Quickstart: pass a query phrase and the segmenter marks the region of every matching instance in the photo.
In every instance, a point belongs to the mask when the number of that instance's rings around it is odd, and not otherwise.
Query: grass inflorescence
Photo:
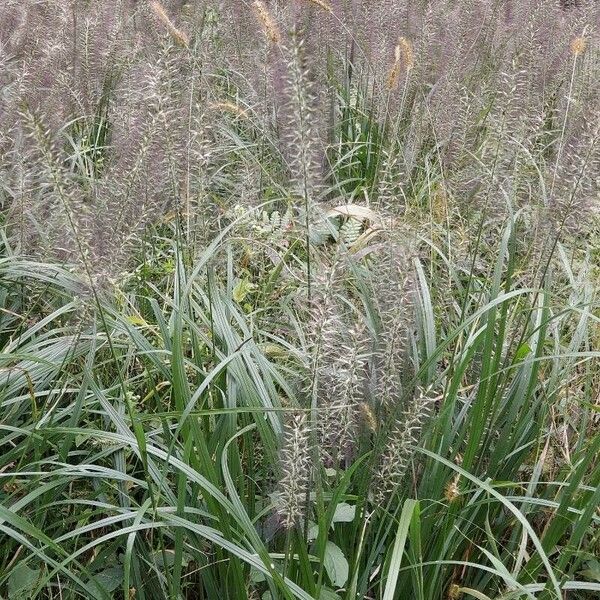
[[[600,593],[600,338],[598,290],[600,271],[600,99],[597,25],[600,9],[594,2],[520,1],[265,1],[3,0],[0,18],[0,599],[287,600],[593,599]]]

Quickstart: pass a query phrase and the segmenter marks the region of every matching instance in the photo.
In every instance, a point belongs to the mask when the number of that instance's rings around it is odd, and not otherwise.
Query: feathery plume
[[[449,586],[447,596],[448,600],[459,600],[460,597],[461,599],[462,594],[461,589],[459,585],[455,583],[453,583]]]
[[[311,369],[310,392],[316,400],[318,410],[317,433],[322,459],[327,466],[346,464],[351,460],[356,446],[362,399],[366,387],[369,340],[366,329],[361,322],[357,323],[354,315],[349,313],[346,306],[338,299],[343,293],[343,286],[348,273],[340,261],[331,267],[326,277],[321,273],[315,278],[311,307],[310,336],[314,344]]]
[[[460,479],[460,475],[457,473],[447,484],[444,491],[444,496],[448,503],[453,503],[460,495],[460,489],[458,483]]]
[[[361,402],[359,405],[360,414],[364,423],[369,430],[374,433],[378,430],[377,421],[374,412],[370,405],[366,402]]]
[[[185,47],[189,47],[189,38],[186,33],[176,27],[168,15],[163,5],[157,0],[151,0],[150,7],[157,19],[162,23],[177,45]]]
[[[314,87],[306,63],[305,45],[298,32],[294,31],[291,37],[292,43],[291,56],[288,66],[289,72],[288,89],[291,97],[287,108],[291,114],[290,125],[290,151],[293,147],[291,164],[293,171],[292,176],[297,186],[299,195],[304,198],[306,214],[313,208],[313,200],[317,190],[319,178],[320,153],[319,148],[320,139],[315,125],[318,121],[314,107],[315,103]]]
[[[288,529],[299,523],[302,516],[303,504],[310,475],[311,460],[310,455],[310,431],[305,413],[292,415],[284,427],[282,445],[280,453],[280,460],[281,476],[276,494],[276,503],[277,511],[282,519],[284,526]]]
[[[413,447],[419,443],[424,422],[431,415],[432,401],[422,392],[412,401],[405,411],[400,414],[391,430],[384,448],[376,477],[377,481],[375,499],[377,503],[382,504],[393,495],[403,481],[411,459],[414,452]]]
[[[377,401],[387,410],[394,411],[403,396],[401,380],[406,361],[406,354],[408,333],[414,325],[414,304],[416,292],[411,256],[414,252],[408,241],[408,234],[400,232],[396,224],[387,231],[383,231],[384,241],[374,248],[370,256],[370,269],[373,274],[371,282],[373,300],[377,308],[381,328],[375,362],[377,373],[375,385]]]
[[[582,55],[585,51],[587,47],[587,41],[584,36],[579,36],[573,39],[570,46],[571,52],[575,57]]]
[[[394,61],[389,71],[387,79],[387,86],[390,91],[397,88],[399,83],[400,75],[403,69],[408,73],[414,66],[414,55],[412,43],[406,38],[402,36],[395,47],[394,52]]]
[[[232,102],[226,101],[224,102],[217,102],[210,105],[210,108],[219,109],[225,112],[228,112],[238,117],[243,118],[248,118],[248,111],[242,108],[238,105]]]
[[[340,335],[343,339],[333,351],[326,352],[321,371],[321,381],[319,387],[320,410],[318,428],[320,445],[327,463],[334,465],[347,461],[351,458],[356,442],[357,431],[358,401],[362,394],[366,370],[364,333],[360,328],[348,328],[344,326],[342,330],[330,333],[331,336]]]
[[[277,45],[281,44],[282,41],[282,37],[278,27],[273,17],[264,3],[260,0],[253,0],[253,6],[258,18],[263,28],[265,34],[272,44]]]
[[[307,0],[308,2],[316,5],[326,11],[330,13],[334,12],[333,11],[331,6],[324,0]]]

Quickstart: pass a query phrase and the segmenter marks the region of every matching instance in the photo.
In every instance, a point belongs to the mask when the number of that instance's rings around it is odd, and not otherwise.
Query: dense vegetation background
[[[292,599],[592,599],[600,593],[599,343],[600,7],[595,3],[546,0],[276,0],[268,1],[2,0],[0,18],[0,595],[4,599]]]

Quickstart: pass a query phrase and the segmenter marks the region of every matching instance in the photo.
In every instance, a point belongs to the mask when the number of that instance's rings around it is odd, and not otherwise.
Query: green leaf
[[[520,362],[528,355],[532,352],[532,348],[527,343],[523,343],[517,350],[515,354],[515,362]]]
[[[250,582],[255,583],[260,583],[266,581],[266,575],[257,569],[251,567],[250,572]]]
[[[8,581],[7,591],[9,600],[22,600],[30,595],[33,590],[40,575],[40,569],[31,569],[23,562],[19,562],[12,571]]]
[[[251,283],[248,279],[240,279],[236,285],[233,290],[233,298],[238,304],[243,302],[248,295],[254,292],[257,288],[256,284]]]
[[[412,517],[415,510],[418,506],[418,501],[411,499],[407,499],[404,503],[400,517],[395,541],[391,557],[387,581],[384,593],[383,600],[393,600],[394,596],[405,545]]]
[[[111,567],[97,573],[90,579],[90,590],[94,590],[93,581],[104,589],[109,594],[119,587],[122,583],[123,579],[123,566],[114,566],[116,567]],[[101,596],[96,595],[99,599]]]
[[[309,521],[309,525],[307,537],[309,541],[313,541],[318,537],[319,531],[319,525],[311,521]]]
[[[341,522],[351,522],[355,519],[356,507],[352,505],[345,503],[339,503],[336,507],[335,512],[333,516],[332,523]]]
[[[325,587],[323,587],[320,592],[319,596],[319,600],[340,600],[340,596],[334,591],[329,588]]]
[[[587,579],[592,579],[600,582],[600,562],[594,560],[587,562],[587,569],[581,571],[581,575]]]
[[[166,567],[171,568],[175,563],[175,551],[168,549],[164,551],[164,555],[162,551],[157,551],[153,553],[154,563],[161,569]],[[189,557],[184,554],[181,558],[181,564],[185,567],[187,567],[189,563]]]
[[[330,541],[328,541],[326,545],[324,560],[324,567],[333,585],[337,587],[343,587],[348,579],[349,569],[348,561],[346,559],[342,551],[337,545]]]

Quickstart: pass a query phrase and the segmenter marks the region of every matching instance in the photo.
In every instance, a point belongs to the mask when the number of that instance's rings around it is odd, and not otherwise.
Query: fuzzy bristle
[[[586,38],[582,36],[577,36],[571,43],[571,52],[574,56],[578,56],[582,55],[585,51],[587,47],[587,43]]]
[[[411,401],[408,407],[397,416],[394,425],[391,429],[376,472],[376,491],[374,499],[376,503],[382,505],[398,490],[405,478],[409,465],[414,453],[413,447],[420,442],[421,432],[424,424],[431,414],[432,408],[431,400],[424,394],[420,394]]]
[[[266,37],[272,44],[277,45],[281,44],[282,40],[282,37],[276,22],[271,13],[266,6],[265,3],[260,0],[253,0],[252,4]]]
[[[159,0],[151,0],[150,7],[155,16],[163,25],[176,43],[181,46],[188,47],[189,45],[189,36],[184,32],[176,27],[168,15],[165,8]]]
[[[333,11],[332,8],[330,4],[324,0],[306,0],[309,2],[313,4],[330,13],[334,12]]]
[[[387,79],[387,88],[390,90],[396,89],[399,83],[400,75],[402,71],[408,72],[414,68],[414,55],[412,43],[405,37],[400,37],[399,41],[394,50],[394,61],[389,71]]]
[[[276,507],[284,526],[289,529],[298,524],[303,516],[305,496],[310,477],[311,463],[310,440],[310,431],[307,417],[305,413],[293,414],[285,424],[280,453],[280,469],[281,473],[276,494]]]

